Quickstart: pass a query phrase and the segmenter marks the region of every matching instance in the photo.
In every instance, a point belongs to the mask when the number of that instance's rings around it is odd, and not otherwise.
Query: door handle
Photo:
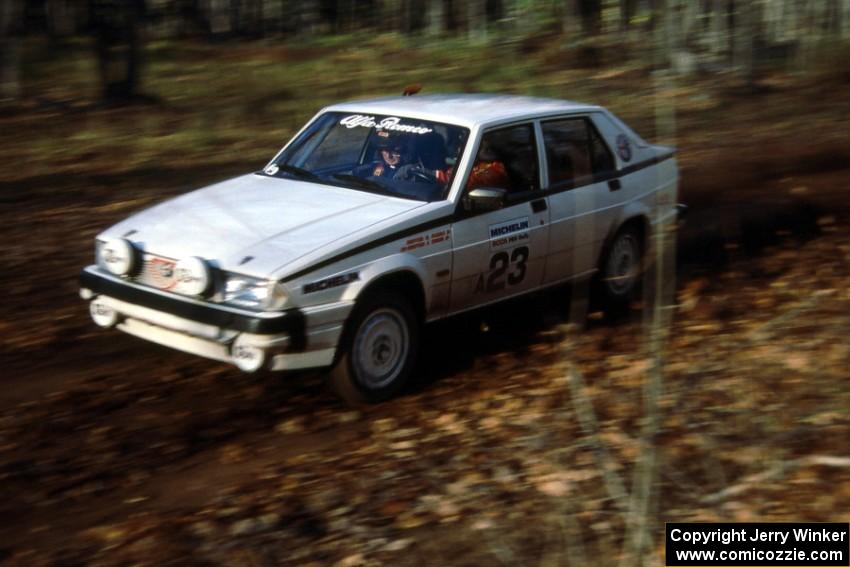
[[[540,199],[531,201],[531,205],[533,213],[539,213],[547,209],[547,204],[545,199]]]
[[[608,181],[609,188],[611,191],[615,191],[620,190],[622,186],[620,180],[618,179],[613,179]]]

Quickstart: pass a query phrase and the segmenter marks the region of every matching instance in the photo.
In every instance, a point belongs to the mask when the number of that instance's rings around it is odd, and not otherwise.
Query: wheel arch
[[[359,289],[355,299],[355,306],[349,313],[344,323],[334,358],[334,366],[338,363],[343,353],[347,350],[346,346],[352,338],[353,329],[352,324],[358,315],[358,305],[363,305],[365,299],[379,294],[384,290],[389,290],[402,295],[409,300],[414,313],[420,324],[424,323],[426,303],[425,288],[419,275],[414,271],[405,267],[400,267],[394,270],[386,272],[366,281]]]
[[[426,301],[425,287],[419,275],[411,269],[405,268],[400,268],[377,276],[366,283],[357,295],[358,300],[386,289],[401,293],[405,297],[409,299],[412,307],[420,320],[424,320]]]
[[[641,211],[632,211],[631,214],[624,215],[624,219],[617,223],[613,223],[604,240],[603,244],[600,248],[596,264],[600,270],[604,260],[617,234],[626,227],[634,226],[638,231],[644,257],[648,248],[649,238],[651,235],[651,226],[649,218],[645,212]]]

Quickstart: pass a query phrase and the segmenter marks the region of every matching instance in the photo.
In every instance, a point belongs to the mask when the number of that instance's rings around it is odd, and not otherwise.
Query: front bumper
[[[152,342],[208,358],[232,363],[247,372],[260,369],[285,370],[327,366],[332,363],[343,324],[351,308],[350,303],[341,303],[306,309],[291,309],[280,312],[254,312],[180,296],[136,284],[98,270],[96,266],[88,266],[80,275],[81,297],[91,301],[90,308],[95,322],[104,327],[113,327]]]

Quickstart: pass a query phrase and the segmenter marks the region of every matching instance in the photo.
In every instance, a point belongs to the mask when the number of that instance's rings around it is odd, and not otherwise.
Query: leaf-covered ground
[[[77,296],[76,273],[92,257],[91,239],[99,229],[152,202],[251,168],[224,150],[231,135],[250,145],[242,131],[206,143],[215,150],[205,166],[196,148],[170,160],[159,145],[192,143],[167,137],[193,119],[186,108],[52,110],[35,103],[29,110],[0,116],[3,149],[20,161],[0,176],[0,251],[2,388],[0,392],[0,563],[12,565],[70,565],[187,564],[230,565],[610,564],[624,541],[623,499],[609,487],[613,477],[630,493],[635,463],[649,448],[642,444],[643,393],[652,365],[640,303],[625,317],[613,320],[591,312],[586,329],[576,335],[563,327],[570,292],[560,290],[430,328],[421,382],[412,393],[391,402],[357,411],[343,406],[323,386],[321,375],[248,377],[233,369],[95,328]],[[753,98],[690,86],[668,94],[680,110],[677,136],[683,173],[682,199],[693,207],[680,237],[676,307],[668,334],[657,436],[658,473],[649,531],[658,554],[664,521],[840,521],[850,505],[850,230],[846,227],[850,162],[841,140],[846,138],[849,102],[823,86],[794,82]],[[262,70],[274,53],[264,50],[232,60]],[[133,132],[132,121],[142,125],[141,146],[119,135],[111,146],[103,131]],[[616,93],[631,75],[625,71],[596,77]],[[569,85],[576,79],[550,72],[540,82]],[[598,425],[588,428],[579,412],[591,405]],[[159,70],[173,79],[192,77],[174,66]],[[651,123],[651,111],[635,109],[636,119]],[[228,116],[211,95],[208,111]],[[150,152],[120,160],[130,148]],[[251,145],[250,156],[273,149]],[[719,109],[735,119],[718,120]],[[577,372],[586,387],[574,387]]]

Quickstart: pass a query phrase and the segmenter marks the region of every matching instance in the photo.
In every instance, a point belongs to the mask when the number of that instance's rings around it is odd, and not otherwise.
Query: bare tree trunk
[[[467,26],[468,38],[470,42],[481,42],[486,41],[487,35],[486,0],[467,0]]]
[[[680,31],[679,39],[680,43],[680,47],[689,47],[692,39],[697,34],[697,23],[700,15],[699,10],[699,5],[695,2],[680,2],[678,6],[678,10],[681,16],[681,21],[679,25]]]
[[[232,24],[230,12],[230,0],[208,0],[208,17],[210,32],[214,36],[231,33],[232,28]]]
[[[229,27],[231,32],[238,33],[240,29],[240,22],[242,10],[241,0],[229,0]]]
[[[784,39],[783,34],[783,25],[784,5],[783,1],[772,0],[768,0],[765,6],[764,19],[765,37],[767,41],[774,42],[780,42]]]
[[[664,15],[665,25],[669,30],[666,34],[669,45],[671,61],[674,71],[680,75],[688,75],[694,73],[697,68],[697,55],[694,48],[698,42],[699,32],[698,20],[701,18],[697,3],[679,0],[669,1]],[[666,20],[672,19],[675,25]]]
[[[578,0],[564,0],[564,7],[562,23],[562,29],[564,34],[569,37],[577,37],[581,31],[579,13]]]
[[[728,46],[730,42],[729,36],[727,4],[728,0],[712,0],[713,7],[711,21],[711,43],[712,47],[711,50],[716,62],[728,63],[726,56]]]
[[[491,23],[503,19],[505,14],[505,7],[502,0],[485,0],[485,9],[487,21]]]
[[[796,18],[795,32],[800,43],[800,51],[798,60],[799,70],[803,72],[807,70],[812,57],[812,53],[816,42],[816,33],[814,29],[811,6],[809,0],[802,0],[795,4]]]
[[[279,0],[262,0],[261,15],[262,13],[262,26],[264,36],[273,35],[280,35],[282,20],[284,16],[283,11],[283,3]]]
[[[421,31],[426,25],[426,0],[402,0],[402,30],[406,33],[411,33]]]
[[[755,8],[751,2],[742,0],[737,0],[734,5],[735,10],[734,15],[735,27],[733,33],[734,48],[733,53],[733,62],[749,88],[755,88],[757,77],[754,55],[756,41],[759,34],[757,29]]]
[[[428,33],[431,35],[441,35],[445,28],[445,5],[443,0],[429,0],[427,3],[427,19]]]
[[[443,0],[444,12],[445,19],[444,26],[444,30],[451,32],[457,32],[460,27],[460,22],[461,18],[459,12],[458,2],[455,0]]]
[[[413,4],[412,0],[401,0],[400,5],[400,14],[401,24],[400,31],[406,34],[410,33],[412,30],[413,8]]]
[[[839,12],[838,0],[822,0],[820,7],[820,15],[822,23],[821,29],[823,30],[824,34],[833,35],[837,35],[839,28],[838,16]]]
[[[21,5],[19,0],[0,0],[0,101],[7,99],[16,100],[20,95],[20,81],[19,77],[20,61],[20,52],[18,31],[20,27]]]
[[[262,18],[260,0],[240,0],[241,7],[237,29],[239,31],[250,36],[257,37],[261,35],[262,31]]]
[[[602,0],[578,0],[579,13],[581,18],[582,30],[585,36],[595,36],[600,34],[602,30]]]
[[[93,4],[92,18],[95,37],[95,47],[102,90],[102,98],[106,101],[116,103],[127,103],[138,95],[139,81],[141,66],[142,46],[140,29],[145,10],[144,0],[133,0],[124,2],[116,0],[96,0]]]
[[[670,66],[671,58],[672,34],[672,16],[670,12],[668,0],[653,0],[652,5],[653,5],[652,16],[653,27],[652,31],[654,48],[653,65],[655,69],[665,69]]]
[[[307,0],[299,2],[299,1],[294,2],[295,8],[298,12],[296,33],[302,36],[312,36],[316,32],[319,20],[319,3],[315,0]]]
[[[840,8],[839,21],[840,35],[842,39],[850,39],[850,0],[840,0]]]
[[[619,6],[620,18],[619,27],[621,32],[627,32],[630,28],[631,20],[634,16],[636,4],[636,0],[619,0]]]
[[[48,0],[45,5],[48,24],[48,31],[52,38],[66,37],[72,35],[76,32],[76,17],[75,4],[68,0]]]

